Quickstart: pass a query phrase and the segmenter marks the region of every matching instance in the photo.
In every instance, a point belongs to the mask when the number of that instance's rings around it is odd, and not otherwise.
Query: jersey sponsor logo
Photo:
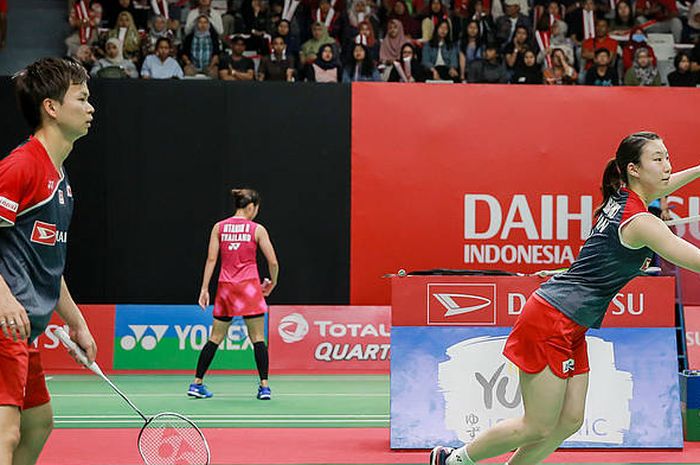
[[[305,318],[300,313],[293,313],[282,318],[278,326],[278,332],[285,343],[293,343],[301,341],[309,332],[309,325]]]
[[[67,242],[67,232],[57,230],[56,224],[47,223],[37,220],[34,224],[31,237],[31,241],[42,245],[55,246],[57,242],[62,243]]]
[[[231,243],[228,245],[228,249],[229,251],[233,250],[237,250],[239,249],[241,244],[239,243]]]
[[[427,314],[427,325],[451,324],[476,325],[496,325],[496,284],[461,283],[457,284],[445,283],[438,284],[428,283],[427,288],[428,293]]]
[[[0,196],[0,207],[1,207],[14,213],[18,211],[19,204],[3,196]]]

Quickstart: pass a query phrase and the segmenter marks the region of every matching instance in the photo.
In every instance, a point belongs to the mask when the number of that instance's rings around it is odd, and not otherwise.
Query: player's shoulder
[[[0,168],[7,170],[12,170],[31,171],[31,172],[35,171],[37,166],[42,164],[41,159],[37,156],[37,152],[31,140],[28,140],[23,143],[11,151],[10,154],[0,160]]]

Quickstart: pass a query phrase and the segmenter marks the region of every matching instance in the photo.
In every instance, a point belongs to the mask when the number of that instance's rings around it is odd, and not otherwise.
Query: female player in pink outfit
[[[198,304],[205,310],[210,303],[209,284],[215,267],[220,254],[221,266],[213,312],[214,320],[211,336],[201,351],[197,366],[195,379],[188,389],[188,395],[199,398],[207,398],[213,395],[202,382],[205,374],[211,363],[219,345],[224,339],[234,316],[243,316],[248,330],[248,335],[254,345],[255,359],[260,378],[257,399],[268,400],[272,397],[268,381],[269,356],[264,337],[264,316],[267,311],[267,305],[263,297],[269,296],[277,283],[279,268],[275,252],[266,229],[252,220],[258,215],[260,199],[258,193],[251,189],[233,189],[232,194],[236,210],[234,216],[216,223],[212,229]],[[267,261],[270,278],[260,283],[256,259],[256,253],[259,246]]]
[[[546,282],[529,298],[506,343],[504,355],[520,369],[520,386],[525,412],[523,417],[501,421],[477,437],[471,444],[456,449],[440,446],[433,449],[430,459],[431,465],[468,465],[515,450],[507,465],[532,465],[540,462],[558,448],[563,441],[580,429],[584,416],[589,377],[589,366],[585,335],[588,328],[599,328],[612,298],[629,281],[642,273],[651,261],[652,252],[681,267],[700,272],[700,249],[674,235],[662,221],[647,211],[647,205],[700,177],[700,165],[672,175],[668,152],[661,138],[653,133],[642,132],[628,135],[620,144],[615,158],[609,161],[603,175],[603,202],[597,212],[597,223],[570,269]]]

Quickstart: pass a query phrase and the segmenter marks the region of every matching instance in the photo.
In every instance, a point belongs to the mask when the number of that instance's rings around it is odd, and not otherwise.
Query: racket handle
[[[100,376],[105,376],[96,362],[89,363],[87,356],[82,348],[79,347],[69,336],[62,327],[58,327],[54,332],[54,333],[67,349],[74,352],[79,362],[95,373]]]

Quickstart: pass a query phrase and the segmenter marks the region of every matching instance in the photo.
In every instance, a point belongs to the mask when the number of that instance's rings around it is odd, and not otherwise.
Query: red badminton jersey
[[[31,324],[31,340],[44,331],[58,300],[67,251],[67,237],[73,209],[73,195],[65,173],[57,171],[44,147],[38,139],[31,137],[25,144],[17,148],[8,156],[0,161],[0,272],[14,296],[26,310]]]
[[[259,280],[256,258],[257,250],[257,245],[254,234],[259,224],[240,217],[231,217],[218,223],[221,263],[221,267],[218,282],[237,283],[249,280]]]

